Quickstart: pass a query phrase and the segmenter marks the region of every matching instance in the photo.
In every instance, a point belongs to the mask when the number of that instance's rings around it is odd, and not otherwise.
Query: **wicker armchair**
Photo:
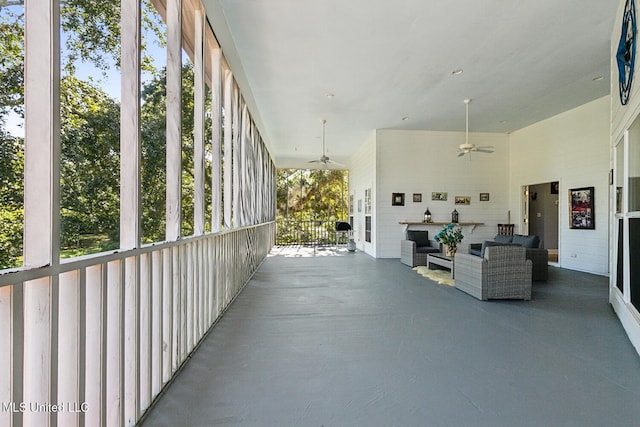
[[[481,300],[496,299],[518,299],[531,300],[532,272],[532,261],[526,259],[526,249],[518,246],[492,246],[486,248],[483,258],[470,254],[456,253],[454,264],[455,287]]]
[[[411,267],[422,266],[427,266],[427,255],[430,253],[436,253],[440,252],[440,247],[439,243],[429,240],[428,235],[428,231],[424,230],[408,230],[406,233],[406,240],[401,240],[401,262]]]

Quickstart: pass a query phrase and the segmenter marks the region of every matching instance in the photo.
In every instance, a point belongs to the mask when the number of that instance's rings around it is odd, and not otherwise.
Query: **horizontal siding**
[[[469,156],[457,157],[457,148],[465,139],[464,133],[455,132],[399,131],[385,130],[378,132],[378,144],[379,158],[377,203],[378,221],[378,257],[400,258],[400,242],[403,238],[406,226],[398,223],[405,221],[421,221],[427,207],[431,210],[433,221],[450,221],[452,210],[457,209],[460,222],[481,222],[485,224],[472,229],[464,227],[465,238],[462,245],[463,251],[468,243],[481,242],[496,235],[496,224],[508,221],[508,135],[471,133],[469,140],[479,146],[490,145],[495,147],[494,154],[474,153]],[[405,206],[393,206],[391,201],[393,192],[405,193]],[[431,192],[448,192],[448,201],[431,201]],[[455,196],[469,196],[472,204],[463,206],[454,204]],[[422,193],[422,203],[413,203],[413,193]],[[490,200],[481,202],[478,195],[482,193],[490,193]],[[429,226],[430,236],[434,236],[440,227]]]

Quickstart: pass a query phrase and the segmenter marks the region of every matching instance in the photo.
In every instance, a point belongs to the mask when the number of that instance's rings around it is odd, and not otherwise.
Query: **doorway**
[[[559,219],[559,183],[556,181],[544,183],[526,186],[524,193],[526,199],[524,200],[525,214],[524,220],[525,222],[523,229],[528,231],[528,235],[538,235],[542,241],[543,247],[549,251],[549,263],[558,263]]]

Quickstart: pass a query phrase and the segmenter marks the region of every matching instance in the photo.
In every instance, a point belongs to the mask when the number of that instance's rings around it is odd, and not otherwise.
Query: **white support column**
[[[60,53],[59,0],[50,0],[48,6],[34,2],[25,2],[25,170],[24,207],[25,213],[24,242],[24,266],[35,267],[59,263],[59,245],[60,223],[59,219],[60,181]]]
[[[253,196],[254,191],[250,191],[248,185],[254,186],[258,184],[257,181],[249,179],[252,167],[250,159],[251,146],[249,140],[249,119],[248,110],[246,104],[242,101],[240,106],[241,128],[239,143],[241,150],[240,158],[241,160],[241,167],[239,173],[239,179],[241,207],[241,225],[246,225],[251,224],[251,209],[250,200]]]
[[[139,0],[121,0],[121,103],[120,148],[121,152],[120,161],[120,248],[125,250],[140,247],[140,214],[141,200],[140,167],[141,163],[140,132],[140,25],[141,8]]]
[[[205,233],[205,214],[204,179],[205,175],[204,148],[205,92],[204,53],[204,14],[200,9],[193,12],[195,16],[194,59],[194,235],[201,235]]]
[[[241,152],[240,147],[240,136],[242,128],[240,121],[239,106],[239,90],[234,81],[232,93],[232,127],[234,131],[232,136],[233,154],[233,182],[232,186],[233,200],[233,204],[232,223],[234,228],[243,225],[241,216],[242,208],[240,197],[241,188],[239,184],[239,178],[242,168],[240,157]]]
[[[141,36],[140,32],[141,8],[139,0],[121,0],[121,136],[120,140],[121,154],[121,169],[120,180],[121,194],[120,217],[120,247],[125,250],[140,247],[141,231],[141,149],[140,126],[140,79]],[[124,377],[121,385],[122,403],[120,409],[126,425],[133,425],[139,417],[140,397],[140,360],[139,356],[140,344],[140,326],[138,306],[140,302],[139,291],[140,266],[137,257],[124,260],[123,289],[124,301],[122,325],[123,340],[122,357],[119,366]]]
[[[60,56],[59,0],[50,0],[46,2],[25,2],[25,105],[24,230],[23,264],[30,267],[59,264],[60,206]],[[24,362],[22,371],[23,379],[22,402],[52,402],[52,381],[57,376],[52,365],[56,364],[57,331],[55,327],[56,302],[53,301],[55,281],[48,277],[24,283]],[[22,419],[25,425],[48,425],[52,414],[45,412],[25,412]]]
[[[166,240],[175,241],[179,239],[181,234],[181,137],[182,115],[181,92],[182,43],[181,30],[182,23],[181,8],[182,0],[169,0],[167,4],[166,14],[167,28],[167,56],[166,89],[167,94],[166,131],[167,146],[166,151]]]
[[[221,149],[222,145],[222,117],[221,113],[222,109],[222,86],[221,51],[219,48],[210,50],[211,60],[211,70],[212,81],[211,85],[212,95],[212,185],[212,232],[219,232],[221,227],[222,191],[222,181],[221,177],[222,169]]]
[[[224,168],[223,197],[224,203],[224,226],[226,229],[231,228],[232,214],[232,172],[233,168],[232,155],[232,118],[233,76],[230,70],[227,70],[225,75],[224,90],[224,156],[223,160]]]
[[[255,218],[255,205],[254,201],[258,196],[259,192],[253,191],[249,186],[257,188],[262,188],[256,173],[256,166],[255,145],[253,140],[252,123],[251,117],[249,113],[246,103],[243,107],[244,125],[244,135],[245,157],[246,161],[244,179],[247,187],[244,196],[246,207],[245,211],[246,215],[245,220],[245,224],[252,225],[256,223]]]

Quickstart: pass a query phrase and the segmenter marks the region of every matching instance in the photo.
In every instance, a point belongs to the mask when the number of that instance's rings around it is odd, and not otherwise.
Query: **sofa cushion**
[[[470,243],[469,246],[468,253],[479,257],[483,255],[481,255],[482,249],[482,243]]]
[[[513,238],[512,242],[520,245],[526,248],[538,248],[540,241],[538,235],[528,236],[521,235],[515,234]]]
[[[439,252],[439,249],[432,246],[417,246],[416,249],[416,253],[435,253]]]
[[[495,236],[494,241],[498,243],[511,243],[512,241],[513,236],[509,235],[503,235],[499,234]]]
[[[424,230],[407,230],[406,234],[407,236],[407,240],[411,240],[415,242],[417,247],[431,246],[428,236],[428,231]]]

